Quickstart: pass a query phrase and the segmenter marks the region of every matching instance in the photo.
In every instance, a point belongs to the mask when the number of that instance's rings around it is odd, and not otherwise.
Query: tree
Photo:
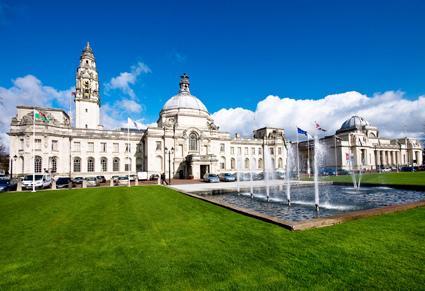
[[[0,173],[4,171],[4,173],[8,173],[9,167],[9,159],[6,147],[3,143],[2,139],[0,139]]]

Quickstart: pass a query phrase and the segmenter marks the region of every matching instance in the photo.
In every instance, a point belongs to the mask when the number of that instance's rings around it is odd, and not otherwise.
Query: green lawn
[[[291,232],[280,227],[247,217],[159,186],[129,187],[0,194],[0,289],[150,289],[252,289],[322,289],[423,289],[425,285],[425,207],[404,212],[354,221],[330,227],[299,232]]]
[[[425,170],[420,172],[402,172],[396,173],[398,172],[383,173],[363,174],[361,183],[365,183],[381,184],[392,185],[418,185],[425,186]],[[352,180],[351,175],[345,175],[341,176],[326,177],[323,179],[338,182],[351,182]]]

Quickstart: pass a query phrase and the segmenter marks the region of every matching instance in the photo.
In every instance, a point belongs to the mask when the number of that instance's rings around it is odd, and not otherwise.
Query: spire
[[[87,41],[86,45],[82,52],[81,59],[86,58],[88,58],[94,60],[94,56],[93,51],[90,45],[89,41]]]
[[[189,85],[190,87],[189,77],[185,72],[181,77],[179,84],[180,89],[179,92],[180,93],[186,93],[190,94],[190,92]]]

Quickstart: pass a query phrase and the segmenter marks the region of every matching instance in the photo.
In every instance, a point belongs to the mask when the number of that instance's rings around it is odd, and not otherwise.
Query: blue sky
[[[0,0],[0,87],[9,90],[13,85],[11,80],[31,74],[45,85],[60,90],[67,90],[75,84],[75,73],[81,51],[88,39],[91,43],[97,60],[103,104],[112,104],[116,100],[128,98],[122,90],[105,90],[105,85],[123,72],[131,72],[131,67],[141,62],[150,68],[151,73],[142,73],[131,87],[135,94],[135,100],[144,106],[142,112],[130,114],[147,122],[155,121],[164,102],[177,91],[178,78],[185,71],[191,76],[192,92],[203,101],[211,113],[227,108],[241,107],[255,112],[258,104],[269,95],[291,98],[295,100],[312,99],[319,100],[330,94],[354,91],[370,96],[378,92],[403,91],[402,99],[413,101],[425,93],[425,1],[136,1],[92,1],[16,1]]]

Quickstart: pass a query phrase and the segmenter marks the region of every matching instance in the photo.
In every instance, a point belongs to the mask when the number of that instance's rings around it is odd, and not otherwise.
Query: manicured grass
[[[419,172],[399,172],[381,173],[363,174],[362,179],[362,183],[385,184],[386,185],[418,185],[425,186],[425,171],[421,171]],[[351,182],[352,180],[351,175],[345,175],[341,176],[324,177],[324,180],[329,180],[337,182]]]
[[[251,289],[323,289],[422,289],[425,285],[425,207],[400,213],[354,221],[321,229],[314,229],[302,232],[291,232],[280,227],[238,214],[159,186],[129,187],[0,194],[0,289],[130,289]]]

